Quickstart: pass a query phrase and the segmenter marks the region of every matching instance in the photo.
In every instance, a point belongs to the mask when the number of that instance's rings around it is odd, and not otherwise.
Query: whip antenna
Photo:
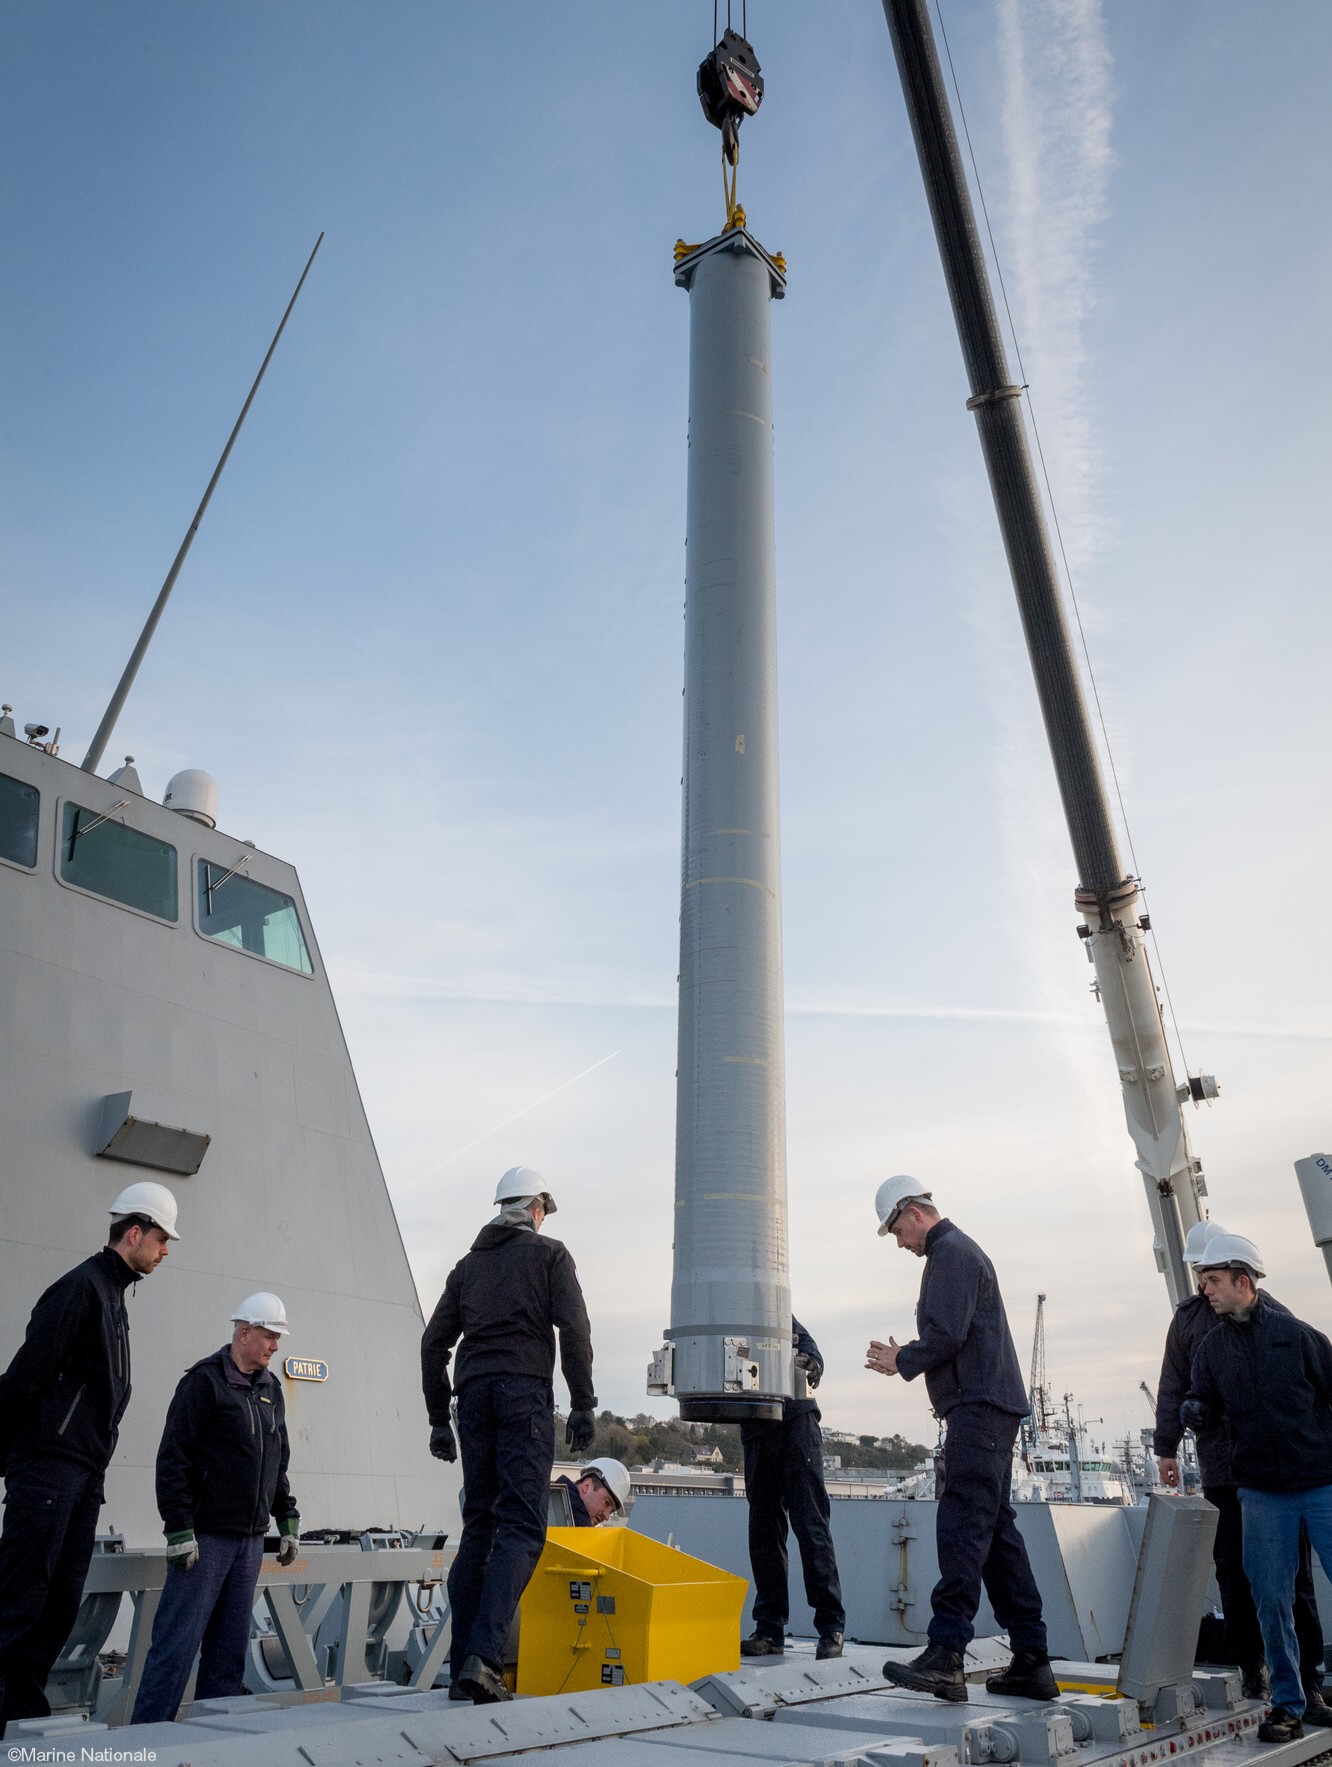
[[[194,516],[162,586],[129,660],[81,765],[83,770],[92,773],[97,769],[212,496],[325,234],[321,231],[280,322]]]

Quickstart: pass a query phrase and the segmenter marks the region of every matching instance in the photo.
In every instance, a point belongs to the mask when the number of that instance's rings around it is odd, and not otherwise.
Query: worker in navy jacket
[[[749,1515],[748,1544],[754,1583],[753,1634],[741,1642],[741,1654],[748,1657],[782,1654],[789,1609],[787,1526],[794,1532],[800,1553],[806,1598],[813,1612],[818,1638],[816,1657],[823,1659],[841,1656],[845,1617],[830,1525],[830,1507],[823,1474],[823,1448],[818,1403],[808,1394],[819,1385],[824,1365],[818,1346],[798,1320],[792,1317],[792,1336],[797,1371],[806,1392],[784,1399],[781,1419],[742,1422],[741,1434]]]
[[[48,1286],[35,1305],[24,1340],[0,1380],[0,1470],[5,1476],[4,1525],[0,1545],[0,1737],[8,1721],[49,1715],[44,1686],[77,1618],[104,1495],[104,1474],[113,1454],[131,1389],[127,1292],[166,1257],[169,1241],[177,1239],[175,1197],[165,1186],[144,1182],[129,1186],[114,1203],[108,1245]]]
[[[232,1317],[232,1342],[190,1368],[179,1382],[168,1413],[157,1457],[156,1492],[167,1540],[167,1574],[133,1716],[134,1724],[174,1720],[198,1655],[195,1699],[241,1695],[255,1594],[270,1514],[278,1522],[278,1563],[291,1564],[298,1550],[299,1514],[287,1480],[289,1449],[281,1384],[267,1366],[288,1328],[284,1304],[271,1292],[258,1292],[241,1303]]]
[[[866,1366],[878,1373],[912,1379],[923,1373],[932,1408],[947,1428],[940,1490],[936,1460],[936,1544],[940,1578],[933,1591],[928,1648],[910,1664],[886,1663],[883,1672],[887,1680],[957,1702],[967,1699],[962,1657],[973,1636],[982,1585],[1014,1651],[1010,1665],[987,1681],[987,1689],[1012,1697],[1054,1699],[1058,1691],[1049,1663],[1041,1601],[1010,1499],[1012,1455],[1018,1427],[1029,1405],[993,1265],[979,1246],[939,1213],[918,1181],[903,1175],[885,1180],[875,1197],[881,1236],[891,1233],[899,1247],[926,1260],[916,1312],[917,1336],[907,1344],[871,1342]]]
[[[1213,1556],[1230,1659],[1239,1665],[1245,1698],[1266,1699],[1269,1689],[1261,1628],[1243,1563],[1242,1511],[1232,1463],[1229,1427],[1223,1418],[1195,1435],[1203,1497],[1218,1510]],[[1162,1484],[1173,1489],[1179,1485],[1178,1450],[1184,1431],[1179,1412],[1189,1392],[1193,1359],[1203,1340],[1222,1324],[1203,1293],[1188,1296],[1175,1310],[1168,1329],[1157,1393],[1154,1445]],[[1302,1529],[1294,1601],[1294,1622],[1299,1645],[1301,1679],[1306,1691],[1305,1721],[1332,1727],[1332,1711],[1321,1698],[1323,1637],[1314,1588],[1308,1535]],[[1226,1231],[1217,1221],[1200,1221],[1188,1230],[1183,1262],[1195,1267],[1205,1259],[1207,1244]],[[1265,1295],[1266,1303],[1280,1314],[1289,1312],[1273,1296]]]
[[[632,1478],[623,1463],[610,1457],[600,1457],[581,1466],[577,1479],[561,1474],[554,1484],[567,1492],[574,1527],[599,1527],[627,1514],[632,1494]]]
[[[512,1698],[503,1673],[511,1622],[545,1544],[554,1444],[553,1380],[556,1331],[571,1404],[565,1430],[566,1445],[577,1455],[591,1446],[596,1424],[590,1327],[573,1259],[561,1242],[540,1236],[540,1228],[557,1206],[539,1172],[516,1166],[502,1175],[496,1193],[497,1216],[480,1231],[470,1250],[452,1270],[421,1342],[422,1379],[434,1455],[452,1462],[459,1452],[450,1421],[450,1402],[455,1386],[463,1475],[463,1532],[447,1583],[452,1616],[450,1697],[485,1704]],[[452,1384],[447,1365],[460,1339]]]
[[[1326,1573],[1332,1570],[1332,1344],[1324,1334],[1276,1307],[1256,1286],[1264,1272],[1258,1247],[1240,1235],[1223,1235],[1208,1243],[1198,1270],[1199,1285],[1221,1324],[1203,1339],[1194,1357],[1190,1394],[1180,1413],[1184,1426],[1204,1431],[1224,1421],[1229,1427],[1232,1471],[1237,1484],[1243,1520],[1243,1559],[1259,1618],[1271,1681],[1272,1710],[1257,1732],[1261,1741],[1281,1743],[1302,1737],[1306,1700],[1292,1611],[1301,1523]]]

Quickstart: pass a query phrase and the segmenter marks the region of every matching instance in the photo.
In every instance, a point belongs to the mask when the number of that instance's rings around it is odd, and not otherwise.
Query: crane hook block
[[[723,133],[723,149],[727,163],[735,165],[738,151],[738,129],[745,116],[754,116],[762,103],[764,85],[758,61],[748,41],[728,27],[720,41],[699,66],[697,77],[698,94],[706,119]]]

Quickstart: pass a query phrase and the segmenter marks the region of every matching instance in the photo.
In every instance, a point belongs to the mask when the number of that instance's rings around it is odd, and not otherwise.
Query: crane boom
[[[1039,1432],[1049,1428],[1049,1396],[1046,1366],[1044,1322],[1045,1293],[1040,1293],[1037,1297],[1029,1387],[1033,1424]]]
[[[1012,382],[937,55],[926,0],[883,0],[969,380],[967,406],[975,416],[1078,873],[1075,904],[1080,916],[1078,932],[1095,967],[1095,988],[1106,1017],[1130,1134],[1135,1144],[1154,1229],[1156,1259],[1175,1307],[1193,1292],[1192,1275],[1182,1259],[1184,1235],[1202,1216],[1203,1176],[1190,1148],[1181,1106],[1184,1099],[1216,1095],[1210,1075],[1177,1087],[1144,937],[1148,927],[1137,879],[1127,874],[1119,854],[1079,674],[1073,654],[1021,410],[1022,388]]]

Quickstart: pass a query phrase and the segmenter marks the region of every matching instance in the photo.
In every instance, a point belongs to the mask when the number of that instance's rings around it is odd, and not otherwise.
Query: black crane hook
[[[728,164],[735,166],[738,156],[738,131],[743,118],[755,115],[762,102],[764,83],[754,50],[747,40],[728,26],[720,40],[698,67],[697,90],[706,119],[723,133],[723,155]]]

